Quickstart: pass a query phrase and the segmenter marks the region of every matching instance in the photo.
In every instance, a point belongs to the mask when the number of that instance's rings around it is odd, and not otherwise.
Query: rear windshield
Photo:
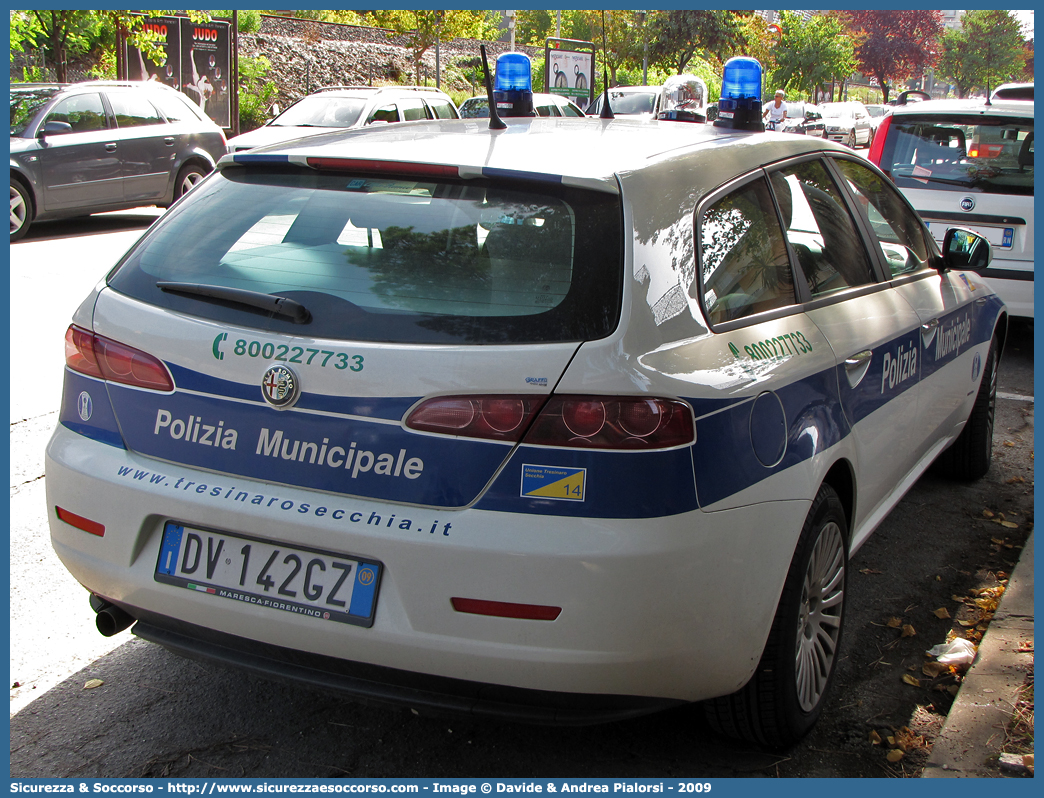
[[[880,165],[900,187],[1033,196],[1033,120],[1029,118],[987,117],[976,115],[893,116],[882,154]]]
[[[118,291],[173,310],[235,324],[296,334],[379,342],[438,343],[522,343],[589,340],[606,336],[617,326],[622,286],[621,215],[618,196],[555,186],[533,188],[521,183],[505,186],[473,181],[451,182],[284,170],[229,167],[214,175],[156,225],[110,277],[110,285]],[[245,306],[158,289],[157,280],[236,288],[291,298],[308,308],[312,321],[304,325]]]

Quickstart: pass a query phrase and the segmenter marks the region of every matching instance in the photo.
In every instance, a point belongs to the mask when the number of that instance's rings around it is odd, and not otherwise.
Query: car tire
[[[704,703],[707,720],[720,733],[777,749],[788,747],[807,733],[822,711],[835,671],[843,622],[847,578],[847,521],[842,503],[832,487],[823,484],[811,506],[803,526],[762,657],[752,678],[739,692]]]
[[[996,408],[1000,343],[995,334],[989,348],[978,392],[965,427],[957,438],[939,457],[937,463],[946,477],[962,481],[972,481],[981,478],[988,472],[992,458],[993,436]]]
[[[853,128],[849,133],[846,143],[847,146],[855,150],[856,144],[856,133]]]
[[[10,185],[10,217],[11,221],[10,242],[19,241],[26,233],[31,223],[32,213],[32,206],[28,192],[20,182],[12,178]]]
[[[192,164],[186,164],[179,172],[175,183],[173,200],[176,201],[205,177],[207,173],[202,170],[199,166]]]

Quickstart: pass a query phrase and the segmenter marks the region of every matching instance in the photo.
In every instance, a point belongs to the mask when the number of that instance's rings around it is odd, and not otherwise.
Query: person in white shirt
[[[771,129],[778,129],[780,124],[786,117],[786,107],[783,102],[785,94],[781,89],[775,92],[774,102],[767,107],[763,114],[763,118],[771,125]]]

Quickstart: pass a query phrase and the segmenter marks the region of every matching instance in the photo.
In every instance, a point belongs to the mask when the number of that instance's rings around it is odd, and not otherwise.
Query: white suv
[[[1033,169],[1034,129],[1032,101],[995,101],[988,105],[982,100],[930,100],[896,108],[882,121],[868,158],[888,174],[922,216],[937,242],[953,227],[969,228],[992,241],[995,260],[983,274],[1014,315],[1033,318]]]

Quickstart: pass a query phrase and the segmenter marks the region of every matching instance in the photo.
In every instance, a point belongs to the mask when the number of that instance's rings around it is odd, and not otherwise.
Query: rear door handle
[[[169,136],[164,138],[164,142],[166,145],[171,146],[175,143],[175,137],[171,136]]]
[[[856,388],[865,376],[872,361],[873,354],[872,350],[865,350],[849,356],[844,362],[846,376],[851,387]]]
[[[921,325],[921,333],[923,345],[926,349],[930,346],[935,336],[940,325],[939,319],[933,319],[927,322],[926,322]]]
[[[117,143],[106,143],[104,146],[105,150],[109,152],[115,152],[117,148]]]

